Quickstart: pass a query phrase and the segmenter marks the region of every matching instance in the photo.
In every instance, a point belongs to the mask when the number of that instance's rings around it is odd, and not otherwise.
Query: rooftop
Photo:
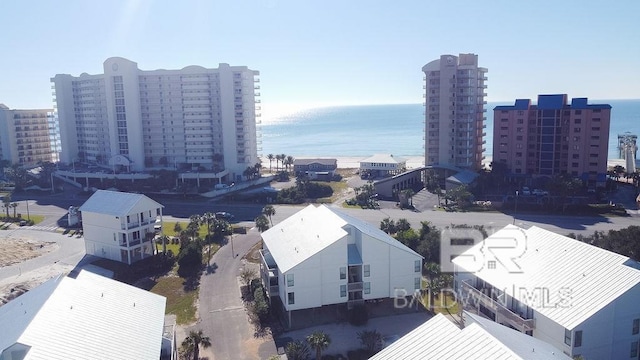
[[[381,230],[370,224],[323,205],[318,206],[310,205],[261,234],[265,244],[281,272],[286,272],[325,248],[346,236],[348,234],[344,227],[350,225],[370,236],[389,245],[414,254],[419,255]],[[352,261],[358,261],[354,254],[352,254]]]
[[[4,324],[0,329],[0,351],[19,348],[27,350],[24,360],[39,359],[160,359],[166,298],[141,289],[82,270],[76,278],[59,276],[48,281],[11,301],[0,308],[0,323]]]
[[[533,308],[537,312],[566,328],[571,330],[617,298],[640,284],[640,264],[629,258],[534,226],[526,230],[513,225],[507,226],[452,260],[462,271],[466,270],[500,290],[504,290],[519,301]],[[508,264],[502,262],[486,247],[490,244],[505,244],[505,240],[517,246],[512,251],[518,251],[519,255],[513,258],[513,262]],[[482,264],[466,261],[477,254],[483,254]],[[496,267],[490,270],[486,264],[490,261],[495,261]],[[535,296],[535,291],[546,290],[545,296]]]
[[[90,212],[116,216],[128,215],[132,209],[141,201],[146,200],[157,204],[157,207],[163,207],[162,205],[142,194],[129,193],[123,192],[104,190],[98,190],[80,207],[80,211],[85,212]]]
[[[396,359],[487,359],[495,360],[508,359],[571,359],[560,351],[542,341],[495,323],[465,313],[466,316],[472,316],[475,321],[472,322],[463,329],[459,328],[443,315],[439,314],[434,317],[395,342],[371,358],[371,360]],[[500,331],[499,336],[494,336],[493,330]]]
[[[368,158],[366,158],[360,161],[360,163],[385,163],[402,164],[406,163],[406,159],[392,155],[393,154],[376,154]]]

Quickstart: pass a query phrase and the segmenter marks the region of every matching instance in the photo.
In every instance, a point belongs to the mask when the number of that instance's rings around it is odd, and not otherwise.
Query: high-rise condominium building
[[[59,141],[53,114],[53,109],[9,109],[5,104],[0,104],[0,159],[9,161],[13,164],[18,164],[27,167],[35,166],[40,162],[58,162]]]
[[[442,55],[439,59],[428,63],[422,69],[425,75],[425,95],[425,165],[440,165],[477,170],[481,168],[483,157],[484,131],[486,118],[484,112],[486,81],[487,68],[478,67],[478,56],[474,54],[461,54],[457,57],[452,55]]]
[[[191,66],[178,70],[164,70],[144,71],[139,69],[136,63],[123,58],[115,57],[104,61],[104,73],[96,75],[82,74],[78,77],[60,73],[50,80],[54,83],[62,146],[61,161],[69,163],[77,159],[123,167],[136,171],[158,168],[197,169],[228,173],[228,179],[233,181],[241,178],[244,170],[258,162],[258,147],[256,123],[258,96],[256,92],[259,72],[240,66],[221,64],[215,69]]]
[[[506,165],[508,171],[516,176],[549,176],[563,173],[567,173],[580,178],[590,186],[603,186],[606,180],[607,162],[611,106],[607,104],[588,104],[588,98],[573,98],[569,104],[566,93],[555,95],[539,95],[537,105],[532,104],[530,99],[518,99],[513,106],[496,106],[494,112],[493,162],[500,162]]]

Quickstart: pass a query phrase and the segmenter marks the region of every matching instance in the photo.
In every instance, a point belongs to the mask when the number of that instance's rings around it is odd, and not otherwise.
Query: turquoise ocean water
[[[364,157],[379,153],[388,153],[405,157],[424,156],[423,123],[423,106],[419,104],[405,104],[401,105],[371,105],[330,107],[310,109],[276,117],[263,121],[262,128],[262,154],[285,154],[297,157],[313,156],[328,157]],[[609,103],[612,107],[612,115],[609,142],[609,159],[618,159],[617,135],[628,131],[640,136],[640,100],[590,100],[589,103]],[[512,105],[513,102],[487,103],[486,156],[492,156],[493,108],[499,105]]]

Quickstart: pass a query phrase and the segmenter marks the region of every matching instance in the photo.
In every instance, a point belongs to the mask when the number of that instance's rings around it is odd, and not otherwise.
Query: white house
[[[473,311],[495,321],[547,342],[573,357],[580,355],[585,359],[637,359],[640,334],[640,263],[623,256],[534,226],[526,230],[512,225],[508,225],[453,260],[456,267],[454,279],[456,289],[467,310]]]
[[[70,359],[176,359],[174,333],[165,333],[165,297],[86,271],[81,271],[76,278],[58,276],[14,299],[0,308],[0,360]]]
[[[152,237],[157,218],[162,222],[162,205],[142,194],[137,194],[103,190],[97,190],[80,208],[83,221],[83,232],[85,240],[86,251],[87,255],[93,255],[129,264],[153,255]]]
[[[375,177],[400,174],[406,170],[406,159],[401,158],[390,154],[377,154],[360,161],[360,173],[363,175],[369,174]]]
[[[279,297],[289,315],[291,311],[335,304],[346,304],[349,308],[366,300],[402,296],[411,296],[421,285],[422,257],[387,234],[370,224],[323,205],[317,207],[310,205],[266,231],[262,234],[263,242],[261,270],[262,278],[270,297]]]
[[[554,359],[569,360],[570,358],[554,347],[542,341],[497,324],[469,313],[465,313],[465,317],[468,321],[466,326],[462,329],[455,325],[442,314],[438,314],[420,326],[396,341],[371,358],[371,360],[396,359],[408,360],[412,359],[421,360],[431,359],[438,360],[454,359],[519,360],[549,360]]]

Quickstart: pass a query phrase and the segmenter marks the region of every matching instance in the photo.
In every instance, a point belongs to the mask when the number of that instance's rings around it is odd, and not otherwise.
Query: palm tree
[[[285,353],[288,359],[293,360],[305,360],[309,359],[310,355],[310,351],[308,346],[303,341],[297,340],[292,342],[288,343],[285,349]]]
[[[328,348],[331,342],[330,336],[321,331],[315,331],[306,337],[307,342],[308,342],[312,349],[316,350],[316,360],[321,360],[322,356],[322,351]]]
[[[195,214],[190,216],[190,222],[187,227],[187,232],[192,239],[193,241],[195,238],[198,234],[200,226],[201,221],[200,219],[200,215]]]
[[[257,227],[260,232],[263,232],[269,229],[269,221],[266,217],[265,215],[259,215],[259,216],[255,218],[256,227]]]
[[[166,246],[169,241],[169,237],[166,235],[161,235],[156,241],[156,245],[157,243],[157,241],[161,241],[163,246],[163,255],[167,256],[167,250]]]
[[[267,157],[267,158],[269,161],[269,166],[270,164],[269,170],[271,174],[272,171],[272,162],[275,158],[276,157],[272,154],[268,154]]]
[[[192,354],[194,360],[199,360],[199,348],[201,345],[204,349],[211,347],[211,342],[209,337],[203,335],[203,330],[198,330],[197,332],[192,330],[182,343],[182,347],[188,354]]]
[[[397,221],[395,225],[396,232],[400,232],[409,230],[412,227],[406,218],[402,218],[398,220]]]
[[[17,208],[19,204],[15,202],[13,203],[10,204],[10,205],[13,209],[13,218],[15,219],[17,218],[16,213],[16,208]]]
[[[276,171],[280,170],[279,169],[279,161],[283,160],[283,155],[279,154],[277,155],[275,155],[276,163]]]
[[[435,295],[433,290],[431,290],[435,288],[436,279],[440,276],[441,273],[439,264],[433,262],[429,262],[424,265],[424,270],[426,275],[429,279],[429,285],[430,289],[429,293],[430,309],[432,312],[434,308],[434,301],[435,303],[434,295]]]
[[[282,167],[282,170],[285,170],[285,165],[286,155],[284,154],[280,154],[280,158]]]
[[[216,218],[214,213],[208,212],[207,212],[200,216],[200,225],[205,225],[207,230],[207,240],[208,242],[211,234],[210,229],[213,223]]]
[[[290,155],[286,157],[286,160],[287,168],[290,172],[290,166],[292,166],[294,162],[294,160],[293,156],[290,156]]]
[[[409,206],[413,206],[412,202],[412,198],[415,194],[415,192],[414,190],[409,188],[403,191],[406,198],[409,202]]]
[[[271,205],[266,205],[262,210],[262,214],[268,217],[270,222],[271,226],[273,226],[272,219],[272,215],[275,215],[276,213],[276,212],[275,208]]]
[[[8,221],[9,218],[9,209],[11,202],[11,196],[9,195],[7,195],[2,198],[3,204],[4,209],[5,207],[6,213],[6,217]]]

